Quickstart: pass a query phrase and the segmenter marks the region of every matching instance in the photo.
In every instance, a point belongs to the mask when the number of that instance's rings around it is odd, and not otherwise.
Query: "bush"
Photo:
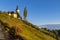
[[[0,11],[0,14],[2,14],[2,11]]]
[[[3,24],[3,23],[0,19],[0,23]]]
[[[9,29],[11,30],[8,31],[9,34],[9,38],[13,40],[14,38],[15,40],[16,29],[17,28],[13,27]]]
[[[10,28],[8,24],[6,23],[4,23],[2,24],[5,31],[9,31]]]

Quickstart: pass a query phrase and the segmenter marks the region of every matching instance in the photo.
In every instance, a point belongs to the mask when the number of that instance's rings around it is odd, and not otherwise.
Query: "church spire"
[[[19,15],[20,11],[18,7],[17,5],[16,10],[16,11]]]
[[[18,10],[18,6],[17,4],[16,10]]]

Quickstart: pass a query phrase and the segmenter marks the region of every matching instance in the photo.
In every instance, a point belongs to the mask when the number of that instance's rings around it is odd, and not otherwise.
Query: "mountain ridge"
[[[41,25],[41,27],[46,28],[50,30],[59,30],[60,28],[60,24],[49,24],[45,25]]]

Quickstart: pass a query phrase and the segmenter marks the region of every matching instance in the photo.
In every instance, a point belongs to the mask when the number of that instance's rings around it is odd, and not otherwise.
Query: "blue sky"
[[[15,11],[17,5],[18,5],[20,10],[20,14],[23,18],[23,12],[25,5],[27,7],[28,13],[27,20],[32,23],[37,25],[50,24],[60,24],[60,0],[0,0],[0,10],[3,11]]]

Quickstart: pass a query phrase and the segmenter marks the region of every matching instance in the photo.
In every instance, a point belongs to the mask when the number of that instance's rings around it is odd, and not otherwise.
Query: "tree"
[[[16,27],[13,26],[11,29],[10,27],[9,34],[14,36],[16,32]]]
[[[16,29],[16,27],[14,25],[11,29],[10,27],[9,33],[8,31],[10,39],[13,40],[15,39]]]
[[[2,14],[2,11],[0,11],[0,14]]]
[[[25,6],[24,11],[24,20],[26,20],[27,14],[27,8]]]

